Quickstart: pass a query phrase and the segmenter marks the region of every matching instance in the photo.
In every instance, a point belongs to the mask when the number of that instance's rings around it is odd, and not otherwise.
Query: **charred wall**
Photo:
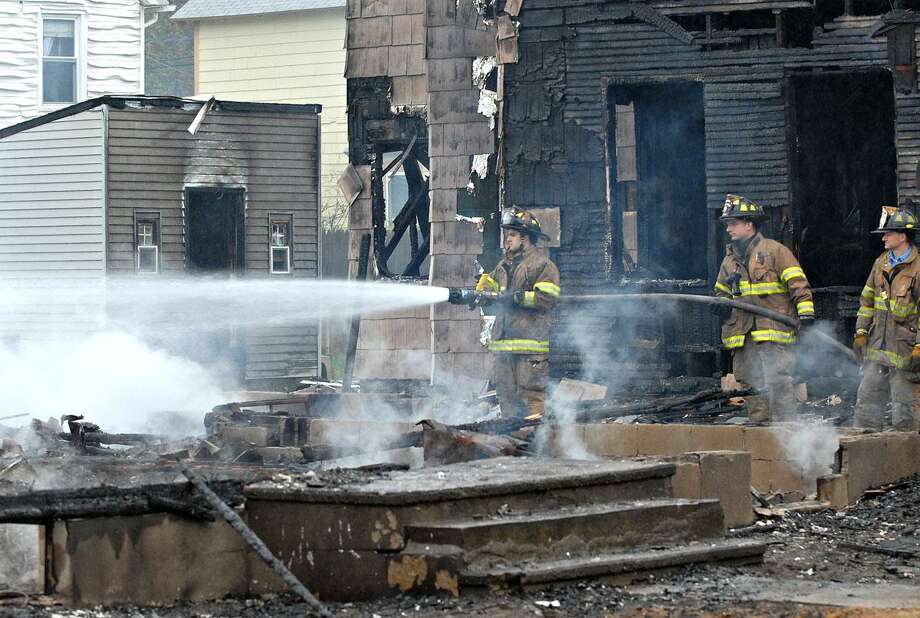
[[[457,222],[457,214],[480,214],[463,210],[468,201],[497,206],[491,184],[477,185],[477,195],[471,198],[467,192],[474,156],[493,155],[495,139],[489,119],[478,111],[480,89],[473,80],[474,58],[495,55],[495,30],[483,23],[474,2],[450,0],[349,0],[348,7],[347,63],[350,159],[365,188],[350,209],[351,273],[356,273],[355,261],[360,236],[373,233],[378,276],[400,275],[381,271],[380,254],[387,260],[385,246],[408,239],[396,241],[401,204],[388,204],[390,221],[384,221],[380,212],[384,197],[378,179],[387,168],[379,165],[380,153],[399,151],[413,143],[412,155],[426,168],[426,193],[418,223],[419,255],[429,255],[427,284],[441,286],[473,286],[477,275],[476,259],[483,253],[482,235],[473,224]],[[410,380],[467,393],[478,393],[490,359],[479,343],[479,318],[466,309],[443,304],[429,309],[362,315],[355,374],[360,379],[390,381],[393,389]],[[494,156],[488,172],[494,176]]]
[[[566,295],[599,287],[648,289],[649,283],[625,276],[622,261],[622,229],[617,224],[624,208],[623,197],[617,190],[616,114],[612,112],[611,90],[693,82],[702,86],[705,133],[705,193],[684,207],[688,216],[706,217],[706,233],[693,243],[706,257],[706,281],[681,285],[687,291],[708,294],[722,256],[724,240],[715,215],[728,193],[741,193],[772,211],[767,233],[797,250],[802,231],[795,207],[820,208],[820,195],[795,200],[794,153],[798,143],[789,120],[787,77],[797,74],[832,72],[851,74],[891,70],[885,37],[873,37],[881,16],[824,15],[810,10],[780,11],[780,17],[747,14],[731,3],[701,2],[678,8],[674,3],[612,4],[586,0],[527,0],[520,15],[519,63],[506,66],[505,86],[507,113],[503,137],[506,150],[507,201],[525,207],[559,206],[562,224],[562,246],[554,253],[561,270]],[[915,93],[896,92],[894,126],[879,126],[877,131],[892,134],[897,146],[897,196],[901,201],[917,195],[920,100]],[[675,329],[666,325],[651,329],[651,335],[691,333],[703,340],[687,338],[683,346],[671,346],[671,352],[692,352],[705,342],[712,351],[719,346],[716,324],[705,312],[680,316],[687,323]],[[565,340],[554,343],[554,372],[559,375],[576,366],[568,362]],[[681,217],[653,222],[680,234]],[[720,29],[706,32],[707,14]],[[597,320],[598,328],[609,330],[610,320]],[[807,22],[815,29],[790,27]],[[618,336],[610,334],[611,348]]]

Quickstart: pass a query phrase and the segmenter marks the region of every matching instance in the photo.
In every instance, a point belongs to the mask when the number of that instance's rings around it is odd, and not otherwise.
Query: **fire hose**
[[[638,301],[649,302],[684,302],[729,307],[767,318],[798,330],[799,322],[795,318],[755,305],[725,298],[690,294],[660,293],[628,293],[624,294],[596,294],[564,296],[564,300],[570,302],[619,302]],[[449,303],[473,306],[498,298],[496,294],[478,293],[474,290],[459,288],[449,288]],[[813,328],[815,335],[854,363],[859,364],[859,360],[854,352],[828,334]]]

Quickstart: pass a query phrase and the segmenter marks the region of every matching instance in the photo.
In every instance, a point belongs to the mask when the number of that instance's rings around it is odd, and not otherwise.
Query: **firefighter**
[[[497,295],[498,302],[489,350],[494,353],[493,379],[503,417],[524,417],[536,419],[542,417],[548,372],[549,341],[552,324],[552,310],[560,296],[560,275],[557,267],[549,258],[546,251],[537,246],[540,239],[549,239],[542,231],[539,221],[528,212],[518,208],[510,208],[502,211],[501,222],[504,257],[492,272],[481,276],[476,288],[476,292]]]
[[[913,409],[914,402],[913,387],[909,377],[920,368],[920,338],[918,334],[918,303],[920,299],[920,261],[914,241],[917,219],[908,210],[884,206],[879,228],[871,233],[882,235],[885,251],[875,261],[861,295],[853,347],[858,356],[864,360],[863,375],[858,391],[854,420],[854,426],[879,430],[883,429],[885,398],[891,396],[891,427],[898,431],[916,431],[918,426]]]
[[[814,307],[810,286],[803,270],[791,251],[781,243],[765,238],[759,230],[759,225],[766,217],[760,206],[740,196],[728,195],[720,219],[724,223],[730,239],[715,285],[716,295],[757,305],[791,317],[797,316],[803,328],[814,323]],[[755,390],[756,394],[747,399],[750,421],[767,422],[791,417],[797,406],[794,396],[792,374],[794,355],[792,347],[797,333],[790,327],[767,318],[733,308],[722,328],[722,341],[725,348],[732,351],[733,372],[738,381]]]

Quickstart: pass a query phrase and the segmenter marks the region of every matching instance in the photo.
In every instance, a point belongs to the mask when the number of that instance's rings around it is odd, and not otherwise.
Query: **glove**
[[[912,350],[908,366],[908,370],[911,372],[915,372],[920,371],[920,345],[915,345]]]
[[[523,291],[515,291],[511,297],[511,301],[516,305],[521,306],[523,305],[525,296]]]
[[[858,330],[854,338],[852,346],[853,351],[855,352],[859,360],[862,361],[868,344],[868,333],[863,330]],[[913,351],[916,351],[916,346]]]
[[[814,316],[799,316],[799,333],[804,334],[809,330],[815,325],[815,320]]]
[[[500,289],[498,282],[488,274],[484,274],[480,276],[475,289],[476,293],[489,292],[498,292]]]

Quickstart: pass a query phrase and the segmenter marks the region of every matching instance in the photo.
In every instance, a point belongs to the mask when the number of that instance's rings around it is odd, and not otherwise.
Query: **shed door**
[[[192,272],[207,273],[230,272],[241,273],[245,268],[245,238],[243,189],[213,188],[188,188],[186,195],[186,247],[187,269]]]

